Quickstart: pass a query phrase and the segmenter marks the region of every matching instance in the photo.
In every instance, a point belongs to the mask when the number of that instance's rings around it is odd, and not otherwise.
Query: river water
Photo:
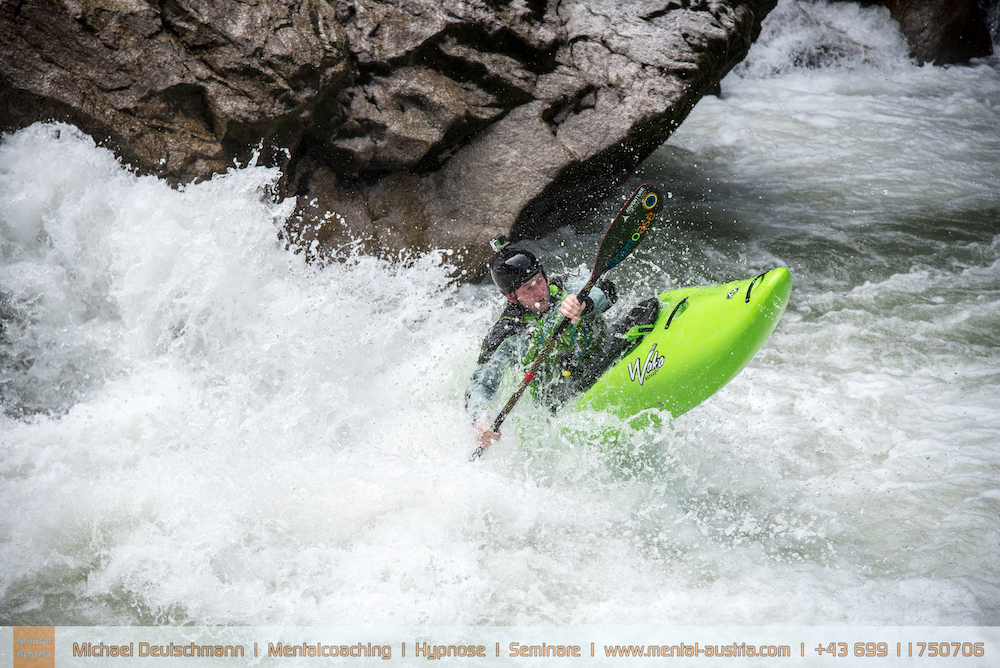
[[[626,302],[670,287],[745,278],[782,264],[795,278],[790,305],[771,339],[744,372],[705,404],[658,427],[634,431],[601,414],[567,412],[554,417],[524,401],[504,426],[504,439],[476,464],[461,398],[481,340],[502,305],[489,285],[450,285],[446,251],[400,266],[350,254],[322,269],[277,246],[274,231],[292,208],[269,197],[279,174],[253,165],[178,191],[151,177],[137,177],[72,126],[41,124],[4,137],[0,147],[0,373],[0,624],[77,625],[651,625],[787,624],[1000,625],[1000,66],[995,59],[961,67],[917,67],[882,11],[782,1],[749,58],[723,81],[722,97],[705,97],[671,140],[634,175],[669,193],[665,221],[613,275]],[[592,218],[528,245],[543,255],[550,272],[585,271],[614,201]]]

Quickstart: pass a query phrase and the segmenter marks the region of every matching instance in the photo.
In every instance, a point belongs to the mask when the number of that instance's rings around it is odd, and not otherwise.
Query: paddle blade
[[[618,214],[609,225],[599,248],[592,276],[594,281],[604,273],[624,260],[636,247],[652,225],[662,207],[662,198],[659,191],[650,184],[642,184],[631,194]]]

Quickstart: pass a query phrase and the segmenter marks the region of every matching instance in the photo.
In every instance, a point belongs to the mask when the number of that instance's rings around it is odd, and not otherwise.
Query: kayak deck
[[[649,409],[665,411],[675,418],[703,402],[737,375],[749,362],[771,334],[787,305],[792,285],[791,273],[780,266],[750,279],[718,285],[681,288],[661,293],[658,316],[650,332],[622,359],[607,370],[578,400],[576,405],[629,418]]]

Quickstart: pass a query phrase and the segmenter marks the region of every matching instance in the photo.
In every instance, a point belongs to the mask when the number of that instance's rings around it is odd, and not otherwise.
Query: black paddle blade
[[[650,184],[642,184],[631,194],[618,214],[609,225],[599,248],[591,280],[596,281],[603,273],[617,265],[633,251],[653,224],[663,204],[660,192]]]

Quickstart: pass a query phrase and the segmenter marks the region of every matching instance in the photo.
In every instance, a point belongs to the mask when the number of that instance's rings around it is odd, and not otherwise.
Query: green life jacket
[[[588,313],[580,317],[577,323],[566,328],[559,337],[546,360],[535,373],[536,380],[532,385],[532,390],[539,399],[543,399],[567,378],[578,372],[596,353],[602,349],[607,338],[607,327],[604,319],[597,314]],[[525,368],[531,365],[555,331],[563,319],[558,306],[568,294],[561,282],[554,279],[549,286],[552,307],[544,314],[526,312],[522,317],[528,326],[528,341],[523,360]]]
[[[565,277],[555,276],[548,280],[552,307],[544,314],[534,314],[518,303],[510,303],[484,339],[477,365],[466,391],[466,409],[474,415],[474,422],[488,411],[506,371],[511,370],[520,378],[534,360],[562,319],[558,306],[570,291],[563,287]],[[601,353],[610,331],[601,313],[588,313],[566,329],[546,360],[536,372],[531,394],[554,409],[565,402],[574,391],[578,382],[588,379],[585,367],[590,360]],[[615,285],[609,281],[600,281],[591,295],[598,293],[601,312],[617,299]],[[582,287],[586,280],[578,278],[569,281],[570,285]]]

